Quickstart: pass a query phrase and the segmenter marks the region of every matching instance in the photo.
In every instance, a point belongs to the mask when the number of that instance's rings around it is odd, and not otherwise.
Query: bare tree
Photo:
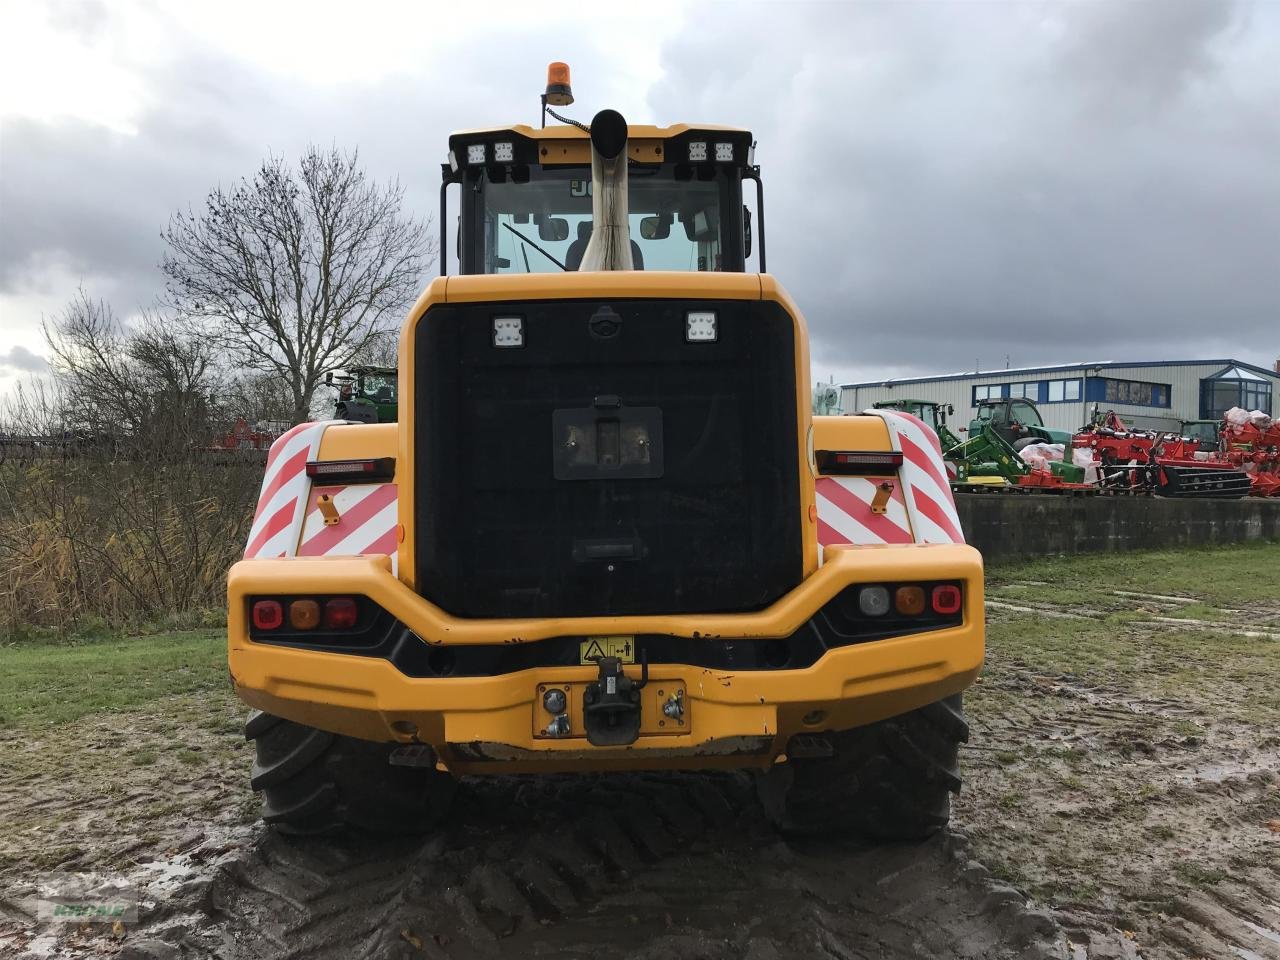
[[[227,191],[219,187],[209,194],[203,214],[176,214],[162,235],[170,247],[162,263],[171,302],[244,368],[275,375],[289,387],[294,421],[307,419],[313,395],[325,372],[345,364],[364,351],[370,339],[398,322],[418,291],[426,264],[435,251],[425,222],[401,217],[403,189],[395,180],[381,187],[368,181],[355,154],[311,147],[304,155],[296,172],[281,158],[268,158],[255,175]]]
[[[137,438],[147,434],[147,442],[186,446],[204,440],[213,415],[210,398],[221,391],[221,373],[215,362],[215,346],[180,329],[155,312],[143,311],[141,322],[130,327],[117,319],[109,304],[80,290],[65,309],[43,324],[51,355],[51,371],[58,385],[61,402],[59,417],[67,429],[98,436]]]

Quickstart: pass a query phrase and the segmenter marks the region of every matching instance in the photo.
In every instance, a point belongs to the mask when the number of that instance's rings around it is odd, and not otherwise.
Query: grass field
[[[0,649],[0,730],[15,728],[38,728],[68,723],[90,715],[143,708],[157,700],[177,695],[216,694],[220,688],[229,692],[224,632],[208,630],[126,638],[100,639],[75,643],[27,643]]]

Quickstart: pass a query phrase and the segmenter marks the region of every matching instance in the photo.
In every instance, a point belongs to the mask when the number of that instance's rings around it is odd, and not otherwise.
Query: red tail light
[[[259,600],[252,605],[252,621],[255,628],[262,630],[276,630],[283,624],[283,609],[281,604],[274,600]]]
[[[960,611],[962,604],[962,595],[959,587],[952,585],[940,585],[934,587],[931,594],[931,602],[934,612],[947,615],[954,614]]]
[[[325,629],[334,630],[343,630],[355,628],[358,618],[358,606],[352,598],[342,597],[328,599],[324,604],[323,623]]]
[[[819,450],[814,453],[819,473],[825,475],[852,475],[881,476],[896,471],[902,464],[904,455],[900,452],[888,451],[839,451]]]
[[[305,467],[306,475],[313,480],[334,484],[344,483],[349,484],[382,482],[393,478],[395,471],[395,459],[391,457],[370,459],[330,461],[308,461]]]

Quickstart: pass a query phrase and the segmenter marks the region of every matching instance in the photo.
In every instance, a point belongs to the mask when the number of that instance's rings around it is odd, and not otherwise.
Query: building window
[[[974,386],[973,391],[974,405],[983,400],[990,399],[998,399],[1009,394],[1005,394],[1006,385],[1000,384],[986,384]]]
[[[1076,379],[1056,380],[1047,381],[1047,387],[1045,395],[1045,402],[1053,403],[1060,402],[1079,402],[1081,398],[1081,381]]]
[[[1090,378],[1089,399],[1104,403],[1167,408],[1171,406],[1171,387],[1167,384],[1121,380],[1110,378]]]
[[[1235,365],[1214,376],[1201,380],[1201,400],[1200,419],[1222,419],[1226,412],[1234,407],[1240,407],[1250,411],[1259,410],[1268,415],[1272,414],[1273,390],[1271,381],[1252,371]]]

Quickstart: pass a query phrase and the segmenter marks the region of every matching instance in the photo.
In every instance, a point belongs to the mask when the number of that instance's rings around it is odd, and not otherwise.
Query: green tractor
[[[947,416],[954,414],[954,407],[950,404],[943,405],[935,402],[916,399],[903,398],[899,399],[878,401],[873,404],[873,409],[889,409],[910,414],[921,420],[937,434],[944,453],[962,442],[947,426]]]
[[[1070,432],[1046,428],[1034,402],[1025,398],[995,398],[978,401],[976,416],[969,424],[968,433],[971,438],[981,435],[985,429],[989,429],[1015,450],[1020,451],[1033,443],[1059,443],[1070,447],[1072,436]]]
[[[336,388],[339,393],[333,418],[362,423],[388,423],[397,421],[397,368],[366,366],[352,366],[341,372],[326,374],[325,383]]]
[[[1198,450],[1203,451],[1215,451],[1219,449],[1222,424],[1222,420],[1182,420],[1180,430],[1180,436],[1198,441]]]

